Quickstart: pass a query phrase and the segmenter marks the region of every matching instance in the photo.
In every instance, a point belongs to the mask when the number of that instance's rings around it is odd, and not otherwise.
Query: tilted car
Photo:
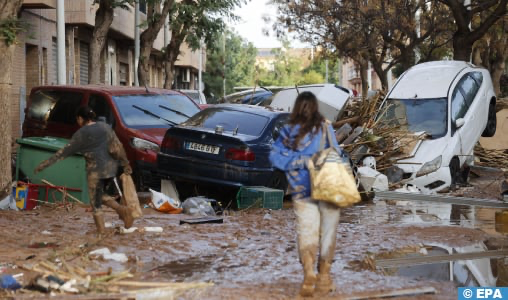
[[[145,187],[157,187],[161,184],[156,172],[156,156],[165,133],[167,129],[181,122],[185,121],[200,110],[196,103],[186,96],[169,90],[133,87],[118,87],[95,85],[70,85],[68,86],[42,86],[33,88],[27,104],[26,115],[23,125],[23,137],[48,136],[70,138],[79,127],[76,122],[75,113],[78,107],[82,105],[88,105],[94,110],[98,117],[111,125],[125,148],[129,160],[134,170],[134,177],[139,190]]]
[[[455,184],[460,179],[464,177],[462,168],[473,163],[473,151],[475,145],[481,136],[491,136],[495,134],[496,126],[496,116],[495,112],[496,98],[488,70],[460,61],[436,61],[417,65],[409,69],[401,76],[387,95],[379,111],[378,119],[385,125],[396,126],[406,130],[410,133],[425,133],[427,138],[418,142],[410,152],[409,157],[399,159],[395,165],[403,170],[403,179],[423,190],[434,192],[442,190]]]
[[[168,129],[161,146],[161,151],[158,156],[158,169],[162,176],[178,181],[189,181],[195,183],[237,187],[245,185],[250,186],[266,186],[286,190],[287,185],[285,174],[273,168],[268,158],[271,150],[271,145],[278,136],[280,128],[284,125],[288,117],[288,113],[277,111],[268,108],[246,105],[222,104],[207,108],[181,124]]]

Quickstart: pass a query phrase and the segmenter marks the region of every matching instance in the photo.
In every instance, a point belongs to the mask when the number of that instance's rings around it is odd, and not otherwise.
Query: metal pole
[[[137,0],[135,3],[135,26],[134,30],[135,34],[134,57],[134,76],[135,86],[139,86],[138,72],[138,68],[140,52],[140,42],[139,21],[139,1]]]
[[[329,62],[327,58],[325,61],[325,82],[328,83],[329,81],[329,68],[328,64]]]
[[[368,72],[367,76],[368,80],[368,90],[371,90],[372,88],[372,79],[371,62],[369,62],[368,65]],[[366,94],[365,97],[367,96]]]
[[[57,76],[57,80],[58,84],[62,85],[66,84],[66,67],[65,44],[65,15],[64,0],[58,0],[57,5],[57,71],[58,69]]]
[[[169,16],[167,16],[164,25],[164,47],[165,47],[169,44],[170,40],[169,42],[170,37],[169,32]]]
[[[200,41],[199,56],[199,65],[198,82],[198,90],[201,92],[203,90],[202,85],[202,60],[203,62],[202,55],[203,57],[202,41]]]

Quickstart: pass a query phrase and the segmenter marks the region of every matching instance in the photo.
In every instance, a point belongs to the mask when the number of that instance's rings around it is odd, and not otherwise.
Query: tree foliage
[[[328,0],[318,1],[293,0],[289,1],[281,0],[272,0],[278,6],[278,20],[274,29],[280,31],[285,30],[296,31],[302,40],[315,46],[319,46],[326,50],[329,56],[342,57],[347,57],[353,60],[360,66],[363,82],[366,82],[366,69],[369,61],[382,82],[383,89],[387,88],[387,74],[390,69],[399,64],[401,68],[406,69],[415,63],[418,50],[423,49],[427,52],[420,59],[425,59],[433,56],[434,52],[448,42],[445,37],[449,29],[449,24],[446,20],[444,12],[445,6],[438,3],[432,6],[427,5],[426,1],[416,0],[404,0],[384,1],[380,0],[366,1],[359,0],[343,1]],[[364,85],[364,92],[368,88]]]
[[[164,86],[169,89],[172,86],[174,66],[179,54],[182,43],[186,42],[192,51],[201,47],[202,42],[209,47],[213,47],[216,40],[217,34],[225,31],[225,19],[235,20],[237,18],[232,12],[234,8],[246,2],[245,0],[202,0],[198,1],[190,0],[182,0],[174,3],[170,12],[170,27],[172,34],[170,42],[165,49],[166,74],[170,74],[166,78]]]
[[[508,0],[472,0],[468,1],[462,0],[434,0],[433,5],[443,4],[448,8],[452,17],[454,29],[453,38],[453,59],[458,60],[469,61],[471,57],[473,45],[476,41],[480,40],[499,19],[503,18],[507,14]]]
[[[223,80],[225,75],[226,83],[226,94],[232,93],[235,86],[250,86],[254,85],[255,77],[255,66],[257,51],[253,44],[247,41],[233,31],[228,30],[225,34],[225,54],[223,50],[223,35],[217,34],[212,45],[208,47],[207,56],[206,72],[203,78],[205,85],[205,92],[209,95],[213,94],[217,98],[223,95]]]

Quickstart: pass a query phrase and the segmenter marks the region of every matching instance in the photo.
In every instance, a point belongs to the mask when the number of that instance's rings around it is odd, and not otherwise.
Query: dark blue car
[[[174,180],[236,187],[243,186],[266,186],[286,190],[287,182],[284,173],[273,168],[269,160],[271,145],[278,136],[280,128],[287,122],[288,113],[257,106],[224,104],[210,107],[200,112],[181,124],[168,129],[161,146],[161,150],[158,156],[158,169],[162,176]]]

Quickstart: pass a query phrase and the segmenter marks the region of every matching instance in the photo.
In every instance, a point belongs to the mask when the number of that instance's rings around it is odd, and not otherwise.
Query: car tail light
[[[174,137],[165,137],[162,143],[162,147],[163,149],[172,150],[177,150],[181,148],[181,141],[178,139]]]
[[[255,159],[255,153],[251,151],[248,149],[243,149],[231,148],[226,151],[226,159],[232,160],[243,161],[254,161]]]

